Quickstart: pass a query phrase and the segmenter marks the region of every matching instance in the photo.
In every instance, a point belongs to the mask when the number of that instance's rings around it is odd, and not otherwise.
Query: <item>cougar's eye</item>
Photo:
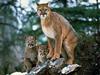
[[[43,10],[39,9],[37,10],[41,12]]]
[[[45,9],[45,11],[48,11],[48,9]]]

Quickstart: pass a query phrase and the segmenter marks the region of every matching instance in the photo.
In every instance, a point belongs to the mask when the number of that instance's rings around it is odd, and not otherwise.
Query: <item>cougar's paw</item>
[[[49,52],[47,56],[48,59],[52,57],[53,57],[53,52]]]
[[[56,60],[56,59],[60,58],[60,54],[54,54],[52,58],[50,59],[52,60]]]

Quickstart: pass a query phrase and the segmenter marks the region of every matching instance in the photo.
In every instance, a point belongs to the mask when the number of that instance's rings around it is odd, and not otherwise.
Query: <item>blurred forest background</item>
[[[25,4],[24,3],[25,0],[23,0],[23,4],[21,1],[22,0],[0,0],[0,75],[5,75],[9,73],[11,73],[15,71],[22,71],[23,55],[25,44],[24,40],[25,41],[24,37],[27,35],[35,35],[37,38],[39,43],[42,44],[46,43],[47,41],[47,40],[42,31],[40,26],[40,22],[39,17],[38,17],[34,8],[36,2],[40,1],[38,0],[27,0],[27,5]],[[80,41],[76,49],[76,62],[81,65],[82,65],[81,71],[79,71],[79,75],[100,75],[100,5],[99,0],[92,0],[96,2],[94,3],[89,2],[89,0],[53,0],[51,3],[52,10],[58,12],[58,13],[63,15],[66,19],[68,19],[77,32],[79,36]]]

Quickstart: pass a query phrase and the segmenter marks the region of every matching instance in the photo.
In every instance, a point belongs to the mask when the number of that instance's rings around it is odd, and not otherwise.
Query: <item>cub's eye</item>
[[[31,41],[34,42],[36,41]]]

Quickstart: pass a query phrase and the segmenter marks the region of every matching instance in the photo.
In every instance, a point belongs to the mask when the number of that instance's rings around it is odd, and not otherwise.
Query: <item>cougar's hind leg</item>
[[[76,42],[68,42],[66,38],[64,41],[64,49],[66,52],[68,57],[66,61],[66,64],[74,64],[74,58],[75,54],[74,56],[75,48],[77,44]]]

